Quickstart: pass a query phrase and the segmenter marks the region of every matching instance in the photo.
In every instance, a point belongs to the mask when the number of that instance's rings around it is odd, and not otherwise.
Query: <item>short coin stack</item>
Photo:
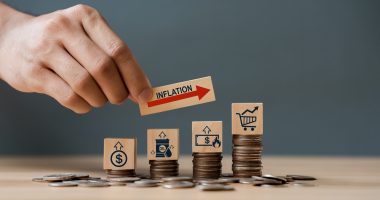
[[[223,157],[221,153],[193,153],[193,176],[194,180],[211,179],[217,179],[221,176],[222,164],[221,162]]]
[[[158,179],[166,177],[169,177],[178,176],[179,172],[178,173],[179,165],[177,160],[151,160],[149,161],[150,167],[150,177],[153,179]]]
[[[233,135],[233,150],[232,155],[233,159],[232,170],[235,177],[241,177],[262,176],[262,165],[261,158],[262,148],[261,135]]]
[[[125,177],[132,177],[136,176],[135,170],[134,169],[132,170],[105,170],[108,178],[112,178]]]

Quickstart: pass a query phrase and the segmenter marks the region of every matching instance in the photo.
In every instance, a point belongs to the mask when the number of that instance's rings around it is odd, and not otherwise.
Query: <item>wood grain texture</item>
[[[180,147],[179,144],[179,129],[148,129],[147,132],[147,154],[148,160],[178,160]],[[163,140],[165,144],[159,144],[158,149],[156,148],[157,142],[158,141],[159,142]],[[159,155],[163,156],[161,157],[157,156],[157,151],[159,151]],[[167,151],[170,150],[170,156],[168,156]]]
[[[153,98],[147,103],[139,104],[140,110],[141,115],[147,115],[162,112],[185,107],[201,104],[209,102],[215,101],[215,96],[211,76],[201,78],[172,84],[153,88]],[[157,105],[149,106],[151,102],[156,102],[165,99],[171,99],[174,101],[167,103]],[[173,98],[179,97],[181,95],[191,94],[190,93],[194,94],[180,100],[174,100]]]
[[[201,192],[195,188],[191,189],[170,190],[161,188],[138,188],[120,187],[98,188],[52,188],[43,183],[32,182],[31,178],[58,172],[82,172],[89,173],[93,176],[106,177],[102,167],[102,156],[89,156],[34,157],[0,157],[0,199],[26,200],[31,199],[41,200],[50,199],[65,200],[69,199],[94,200],[98,199],[117,200],[133,199],[176,200],[191,200],[198,199],[203,200],[240,199],[288,200],[318,200],[323,199],[346,200],[364,200],[369,199],[378,200],[380,196],[380,158],[336,157],[273,157],[263,156],[264,174],[282,175],[289,174],[302,174],[314,176],[318,178],[313,187],[298,187],[288,186],[277,188],[254,187],[249,185],[233,184],[236,190],[229,192]],[[180,166],[180,174],[189,175],[192,169],[191,156],[182,156],[179,160]],[[137,172],[146,174],[150,171],[146,154],[138,157],[137,163],[138,167]],[[231,157],[224,154],[223,163],[223,172],[231,172]]]
[[[210,153],[215,152],[222,152],[223,150],[223,125],[222,121],[193,121],[192,124],[192,152]]]
[[[137,143],[136,138],[105,138],[104,141],[103,167],[103,169],[120,170],[135,169],[136,165],[136,155]],[[117,159],[115,157],[119,155],[120,157],[121,163],[116,163]]]
[[[262,135],[263,133],[263,103],[232,103],[231,117],[232,123],[232,134],[243,135]]]

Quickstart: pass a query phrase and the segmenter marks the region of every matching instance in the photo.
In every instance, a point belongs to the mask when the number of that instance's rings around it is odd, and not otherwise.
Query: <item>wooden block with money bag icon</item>
[[[222,121],[193,121],[192,124],[192,149],[194,153],[215,153],[222,152],[223,142],[222,130],[223,128]]]
[[[148,160],[178,160],[179,154],[179,129],[148,129],[147,132],[147,154]]]
[[[137,142],[137,138],[104,138],[104,149],[103,168],[106,170],[131,170],[136,168],[136,164]]]

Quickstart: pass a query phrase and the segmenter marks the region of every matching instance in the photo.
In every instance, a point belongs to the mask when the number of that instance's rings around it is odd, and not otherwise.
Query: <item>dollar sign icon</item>
[[[119,165],[120,164],[123,162],[122,155],[121,154],[117,154],[116,157],[116,161]]]
[[[205,144],[209,144],[210,142],[208,135],[206,138],[205,136]]]
[[[114,151],[111,155],[111,158],[110,159],[112,164],[116,167],[121,167],[125,165],[127,161],[127,157],[128,158],[125,152],[120,150],[118,150]]]

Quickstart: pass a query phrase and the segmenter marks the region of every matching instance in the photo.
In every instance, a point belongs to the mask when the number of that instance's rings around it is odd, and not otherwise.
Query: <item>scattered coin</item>
[[[139,181],[135,181],[137,182],[127,184],[128,187],[155,187],[159,186],[159,183],[153,180],[141,180]]]
[[[74,174],[70,173],[62,173],[58,174],[52,174],[41,177],[44,179],[42,180],[51,181],[59,181],[70,180],[74,178],[75,176]]]
[[[111,185],[105,182],[88,182],[86,183],[79,183],[78,186],[83,187],[107,187]]]
[[[108,181],[117,182],[132,182],[140,180],[140,178],[138,177],[121,177],[117,178],[107,178]]]
[[[248,184],[253,184],[255,181],[255,179],[251,178],[241,178],[240,180],[239,178],[239,183]]]
[[[170,181],[191,181],[193,180],[192,177],[180,176],[176,176],[178,177],[165,177],[161,179],[161,180],[165,182]]]
[[[89,174],[81,173],[75,173],[73,174],[75,179],[86,179],[90,177],[90,175]]]
[[[45,180],[41,177],[37,177],[39,178],[32,178],[32,181],[35,182],[50,182],[46,180]]]
[[[302,175],[286,175],[286,177],[289,177],[293,179],[294,180],[302,180],[306,181],[311,180],[317,180],[315,177]]]
[[[222,180],[228,183],[239,183],[239,178],[233,177],[222,177],[218,179],[221,180]]]
[[[187,181],[172,181],[168,182],[165,182],[162,186],[163,188],[170,189],[187,188],[191,188],[195,186],[194,183]]]
[[[52,182],[54,183],[49,183],[48,186],[53,187],[74,187],[79,185],[77,183],[63,182]]]
[[[211,184],[207,185],[201,185],[197,186],[197,188],[203,191],[227,191],[234,190],[234,188],[232,186],[220,184]]]
[[[275,176],[268,174],[264,175],[261,177],[268,179],[273,179],[279,181],[281,181],[284,185],[287,181],[286,178],[278,177],[280,176]]]
[[[116,182],[110,181],[112,182],[106,182],[111,186],[126,186],[127,184],[123,182]]]

